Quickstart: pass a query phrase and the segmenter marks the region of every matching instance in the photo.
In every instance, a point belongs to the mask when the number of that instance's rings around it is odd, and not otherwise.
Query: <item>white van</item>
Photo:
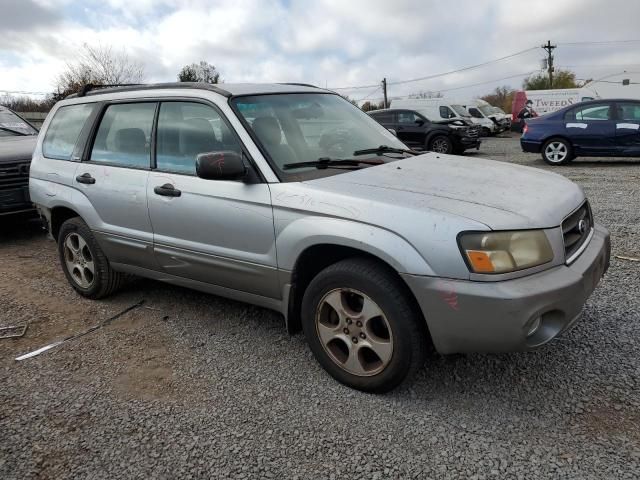
[[[506,114],[496,107],[494,107],[487,102],[481,99],[474,99],[476,100],[464,101],[463,104],[474,119],[479,119],[486,118],[493,123],[492,128],[490,128],[488,132],[485,129],[485,133],[496,134],[510,129],[511,123],[510,115]]]
[[[534,112],[534,116],[540,116],[551,113],[573,104],[576,104],[582,101],[593,100],[599,98],[596,92],[588,88],[577,88],[573,89],[559,89],[539,90],[517,91],[514,96],[512,107],[513,123],[519,123],[518,114],[525,106],[528,101],[532,101],[532,107]]]
[[[402,108],[414,110],[420,112],[432,121],[447,120],[461,120],[465,122],[470,122],[479,125],[486,136],[496,132],[496,124],[491,120],[483,116],[479,118],[475,118],[469,113],[465,107],[465,103],[454,99],[446,98],[431,98],[429,99],[393,99],[391,102],[391,108]]]

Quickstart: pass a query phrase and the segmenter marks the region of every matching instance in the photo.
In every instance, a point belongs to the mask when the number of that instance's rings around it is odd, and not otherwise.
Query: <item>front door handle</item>
[[[154,187],[154,193],[162,196],[177,197],[181,196],[181,191],[175,188],[172,184],[166,183],[165,185],[159,186]]]
[[[84,173],[84,174],[76,176],[76,180],[78,183],[87,184],[95,184],[96,180],[96,179],[92,177],[90,173]]]

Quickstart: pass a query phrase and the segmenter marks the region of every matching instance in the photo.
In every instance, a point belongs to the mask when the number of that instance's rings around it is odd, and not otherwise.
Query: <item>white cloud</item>
[[[361,0],[320,0],[316,1],[240,0],[111,0],[74,3],[70,0],[23,0],[20,9],[37,11],[39,20],[32,28],[0,40],[0,89],[41,91],[52,89],[56,77],[84,43],[108,45],[122,49],[145,64],[149,81],[173,81],[182,65],[203,59],[217,65],[225,81],[302,81],[331,86],[376,84],[385,76],[390,81],[426,76],[495,58],[551,40],[565,42],[638,38],[636,21],[640,16],[640,2],[559,0],[552,2],[501,2],[452,0],[448,2]],[[422,90],[436,90],[483,82],[537,69],[544,52],[539,50],[479,69],[414,84],[390,86],[390,94],[401,95]],[[557,65],[640,63],[637,53],[638,44],[622,45],[585,47],[559,46],[555,53]],[[460,95],[476,94],[505,83],[517,86],[522,79],[512,79],[455,92]],[[603,76],[607,69],[594,67],[575,67],[580,78]],[[374,89],[350,91],[351,97],[362,98]],[[43,23],[43,11],[51,16],[49,24]]]

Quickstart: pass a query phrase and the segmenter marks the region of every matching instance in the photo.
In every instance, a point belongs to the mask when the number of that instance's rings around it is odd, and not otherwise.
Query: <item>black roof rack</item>
[[[160,89],[174,89],[178,88],[193,89],[203,89],[213,91],[227,97],[231,97],[231,93],[212,84],[200,82],[173,82],[169,83],[143,84],[96,85],[87,84],[76,94],[71,94],[65,98],[81,97],[107,93],[125,92],[134,91]]]

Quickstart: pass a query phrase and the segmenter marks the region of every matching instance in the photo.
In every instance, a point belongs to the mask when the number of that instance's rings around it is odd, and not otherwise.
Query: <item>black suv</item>
[[[402,109],[384,109],[368,112],[369,115],[385,127],[394,131],[400,140],[408,146],[417,150],[428,150],[448,154],[452,153],[460,154],[469,149],[474,148],[478,149],[481,143],[480,137],[480,126],[470,125],[459,120],[445,120],[441,122],[431,121],[417,111]]]
[[[32,156],[37,140],[38,130],[28,122],[6,107],[0,106],[0,217],[5,215],[18,213],[35,211],[30,199],[28,190],[29,174],[29,168]]]

